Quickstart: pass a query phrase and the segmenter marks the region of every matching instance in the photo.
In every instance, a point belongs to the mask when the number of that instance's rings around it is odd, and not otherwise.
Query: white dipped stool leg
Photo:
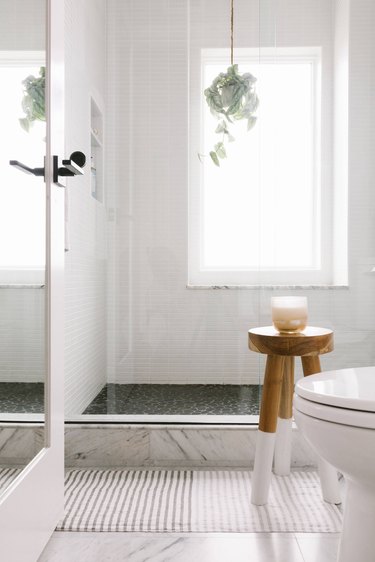
[[[259,428],[257,435],[256,450],[254,468],[252,479],[252,487],[251,502],[256,505],[263,505],[267,503],[268,499],[268,495],[272,472],[272,467],[275,444],[277,422],[280,400],[283,371],[284,358],[280,356],[270,355],[267,358],[260,413]]]
[[[292,438],[292,426],[293,404],[294,378],[294,356],[286,356],[284,359],[282,384],[281,389],[281,395],[279,409],[279,415],[277,425],[274,465],[274,474],[281,476],[286,476],[290,474]]]
[[[275,449],[274,462],[274,474],[281,476],[288,476],[290,473],[292,441],[292,418],[288,419],[279,418],[277,426]]]
[[[259,430],[257,433],[256,452],[254,467],[251,484],[252,484],[251,503],[260,506],[266,504],[268,500],[268,496],[271,478],[276,435],[275,433],[267,433]]]
[[[320,479],[323,499],[328,503],[334,504],[338,504],[342,502],[341,496],[337,470],[323,458],[318,458],[318,468]]]

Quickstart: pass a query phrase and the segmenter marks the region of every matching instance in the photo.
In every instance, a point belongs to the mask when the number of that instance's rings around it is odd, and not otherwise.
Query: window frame
[[[289,48],[236,48],[236,63],[240,64],[252,62],[260,64],[274,63],[309,62],[312,66],[314,135],[313,144],[314,176],[314,207],[312,211],[314,216],[316,248],[315,266],[311,268],[291,269],[286,268],[230,269],[202,269],[201,262],[203,243],[203,213],[204,167],[198,162],[197,153],[203,144],[203,113],[205,101],[202,94],[204,87],[204,64],[218,62],[224,66],[229,59],[229,50],[221,48],[196,50],[196,55],[192,54],[190,64],[190,121],[189,190],[189,219],[188,286],[286,286],[327,285],[332,284],[332,222],[331,218],[332,200],[332,158],[328,155],[322,164],[322,133],[327,138],[331,152],[332,120],[322,123],[322,116],[330,115],[331,93],[332,86],[328,73],[322,69],[322,47],[291,47]]]

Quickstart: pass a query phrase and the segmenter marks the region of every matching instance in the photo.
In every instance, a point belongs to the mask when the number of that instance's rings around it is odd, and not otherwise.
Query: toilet
[[[294,397],[294,418],[297,425],[307,440],[319,455],[339,470],[345,477],[347,485],[347,493],[344,510],[344,518],[337,562],[375,562],[375,367],[364,367],[329,371],[309,376],[297,382]]]

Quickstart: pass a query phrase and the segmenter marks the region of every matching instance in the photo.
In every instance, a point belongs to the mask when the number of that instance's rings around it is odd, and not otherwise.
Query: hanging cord
[[[230,22],[231,28],[230,30],[231,34],[231,66],[233,66],[233,53],[234,47],[233,48],[234,39],[233,41],[234,30],[234,0],[231,0],[231,24]]]

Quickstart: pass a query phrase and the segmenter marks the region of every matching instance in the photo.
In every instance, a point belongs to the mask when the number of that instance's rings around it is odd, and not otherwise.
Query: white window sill
[[[45,288],[45,284],[1,284],[0,282],[0,289],[41,289]]]
[[[299,289],[308,290],[348,290],[350,285],[330,285],[326,284],[318,285],[289,285],[285,284],[279,285],[191,285],[189,284],[185,286],[187,289],[196,290],[260,290],[258,289],[267,290],[295,290]]]

